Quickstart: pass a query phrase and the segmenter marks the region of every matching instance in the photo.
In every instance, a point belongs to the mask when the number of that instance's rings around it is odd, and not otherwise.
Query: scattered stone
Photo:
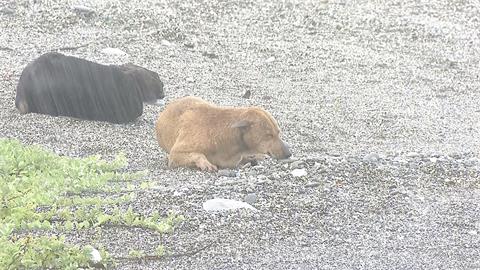
[[[283,159],[279,160],[279,162],[285,164],[289,164],[294,162],[298,160],[299,159],[297,159],[293,157],[287,159]]]
[[[295,177],[299,177],[306,176],[307,174],[306,170],[304,169],[295,169],[290,173]]]
[[[260,180],[267,179],[267,176],[266,176],[262,174],[261,174],[257,176],[257,180]]]
[[[237,177],[239,175],[238,171],[229,169],[222,169],[218,171],[218,175],[220,176],[229,177]]]
[[[196,81],[195,80],[193,77],[190,77],[186,78],[186,80],[188,83],[192,83]]]
[[[450,178],[446,178],[445,180],[444,178],[444,182],[447,184],[453,184],[454,182],[454,180]]]
[[[174,44],[167,40],[163,39],[162,38],[161,43],[164,47],[165,46],[170,47],[174,45]]]
[[[399,156],[396,156],[398,157],[395,157],[393,161],[399,163],[407,163],[407,159],[406,161],[403,157]]]
[[[105,48],[100,51],[103,53],[109,55],[116,55],[123,56],[127,55],[127,53],[117,48],[112,48],[108,47],[110,48]]]
[[[102,258],[100,252],[96,249],[93,247],[91,247],[91,251],[90,253],[91,257],[90,259],[93,263],[97,264],[97,263],[101,262]]]
[[[319,186],[322,184],[319,182],[310,182],[306,184],[305,187],[306,188],[314,188]]]
[[[298,169],[304,166],[301,166],[305,164],[304,163],[302,160],[298,160],[296,161],[295,161],[290,164],[290,168],[293,169]]]
[[[185,47],[190,48],[194,48],[195,46],[195,44],[191,42],[185,42],[184,45]]]
[[[380,158],[378,154],[374,153],[371,153],[364,156],[363,160],[366,162],[374,163],[378,162],[379,158]]]
[[[217,59],[218,57],[219,56],[214,53],[207,52],[203,52],[202,55],[212,59]]]
[[[174,191],[173,196],[175,197],[179,197],[185,194],[184,192],[180,191],[176,191],[178,190]]]
[[[406,157],[411,158],[415,158],[420,156],[419,153],[415,152],[408,152],[406,155]]]
[[[261,165],[256,165],[252,167],[253,170],[258,171],[264,171],[265,169],[265,167]]]
[[[275,61],[275,57],[271,56],[273,57],[269,57],[269,58],[265,60],[265,63],[271,63]]]
[[[251,92],[252,91],[248,90],[243,94],[242,98],[249,99],[251,96]]]
[[[439,158],[434,157],[430,157],[432,158],[429,158],[430,162],[435,163],[437,163],[438,159]]]
[[[257,200],[257,195],[254,193],[250,193],[246,195],[244,199],[245,202],[251,205],[252,204],[254,204]]]
[[[219,198],[215,198],[217,199],[212,199],[207,201],[203,203],[203,209],[208,212],[223,211],[233,210],[243,208],[255,211],[259,211],[248,203],[235,200]]]
[[[70,8],[72,8],[72,10],[78,13],[87,14],[87,15],[95,13],[95,10],[92,8],[82,5],[74,5]]]
[[[16,12],[12,9],[7,7],[2,8],[0,9],[0,13],[10,15],[15,13]]]

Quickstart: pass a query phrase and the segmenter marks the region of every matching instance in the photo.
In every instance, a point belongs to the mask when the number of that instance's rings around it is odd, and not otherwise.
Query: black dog
[[[164,97],[163,85],[157,73],[132,64],[118,66],[114,65],[104,65],[78,58],[55,53],[46,53],[27,65],[22,73],[18,84],[15,104],[20,113],[38,113],[56,116],[65,116],[91,120],[106,121],[114,123],[126,123],[134,120],[143,113],[143,102],[153,102]]]

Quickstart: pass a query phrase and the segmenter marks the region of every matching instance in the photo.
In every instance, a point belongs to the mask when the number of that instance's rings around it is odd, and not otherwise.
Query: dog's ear
[[[251,122],[246,120],[241,120],[236,122],[231,125],[232,128],[238,128],[245,129],[251,126]]]

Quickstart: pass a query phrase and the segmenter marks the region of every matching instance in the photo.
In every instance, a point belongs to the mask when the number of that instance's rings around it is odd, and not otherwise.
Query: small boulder
[[[215,198],[207,201],[203,203],[203,209],[208,212],[212,212],[225,211],[238,209],[243,208],[255,211],[259,211],[248,203],[230,199]]]

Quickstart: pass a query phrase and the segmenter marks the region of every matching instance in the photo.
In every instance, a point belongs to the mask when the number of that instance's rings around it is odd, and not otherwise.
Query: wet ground
[[[479,165],[480,135],[479,77],[480,71],[480,5],[475,1],[226,1],[136,1],[13,1],[0,3],[0,136],[17,138],[26,143],[40,144],[60,154],[75,156],[102,154],[108,158],[120,151],[126,152],[129,162],[128,170],[148,170],[150,179],[158,183],[153,190],[138,191],[133,207],[142,212],[176,210],[187,218],[172,235],[158,235],[137,229],[108,230],[101,240],[114,256],[125,256],[132,247],[151,251],[161,242],[173,253],[182,253],[208,246],[197,253],[158,261],[119,261],[117,269],[393,269],[479,269],[480,195]],[[19,115],[14,106],[15,87],[23,67],[40,54],[53,50],[104,63],[132,62],[158,72],[166,85],[166,102],[185,95],[195,95],[222,105],[259,105],[270,111],[278,121],[294,155],[292,163],[267,161],[255,167],[241,169],[238,176],[231,178],[184,169],[171,170],[166,167],[166,157],[154,139],[153,124],[161,106],[147,105],[141,118],[133,124],[117,125],[35,115]],[[260,212],[239,211],[217,214],[205,213],[202,202],[217,197],[243,200],[247,194],[255,194],[257,200],[253,204]],[[103,54],[101,50],[108,47],[119,48],[127,55]],[[93,13],[72,10],[74,4],[82,4],[93,9]],[[308,176],[292,177],[291,170],[304,167]],[[90,242],[87,235],[70,236],[71,241]],[[253,93],[248,100],[241,97],[246,89]]]

